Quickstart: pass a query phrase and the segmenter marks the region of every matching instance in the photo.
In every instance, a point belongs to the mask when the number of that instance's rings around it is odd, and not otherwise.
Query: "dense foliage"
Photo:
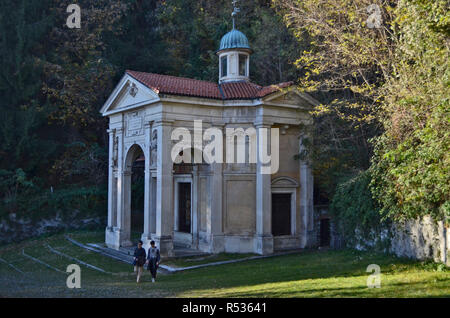
[[[389,242],[389,237],[387,236],[388,222],[383,222],[377,202],[373,200],[371,191],[369,185],[371,181],[371,177],[368,171],[365,171],[345,182],[340,183],[337,187],[330,206],[330,212],[337,220],[338,230],[343,236],[345,243],[351,246],[370,247],[375,247],[379,249],[384,249]]]
[[[304,71],[304,76],[299,79],[299,88],[314,95],[323,103],[314,110],[315,124],[312,133],[314,140],[310,152],[313,159],[318,190],[323,195],[318,199],[325,203],[332,198],[337,185],[369,167],[373,148],[367,140],[381,133],[379,118],[383,83],[392,69],[392,59],[394,48],[390,35],[390,23],[392,16],[393,1],[353,0],[306,0],[302,1],[290,0],[275,0],[274,3],[284,17],[285,23],[291,28],[298,39],[309,39],[309,48],[297,53],[296,66]],[[380,7],[379,18],[383,23],[376,28],[368,26],[372,12],[366,10],[371,4]]]
[[[216,81],[218,74],[218,60],[215,54],[222,36],[231,29],[232,1],[140,0],[82,0],[69,2],[57,0],[5,0],[0,3],[0,205],[1,221],[12,217],[43,218],[60,213],[70,215],[72,211],[92,212],[106,219],[107,119],[101,117],[99,110],[126,69],[174,75]],[[271,6],[270,0],[260,0],[241,4],[242,12],[236,24],[248,37],[255,52],[251,60],[252,80],[262,85],[297,79],[303,72],[294,66],[296,55],[307,41],[297,41]],[[66,26],[67,6],[75,2],[81,7],[81,29],[71,29]],[[138,209],[142,204],[139,182],[135,182],[133,202]],[[260,30],[265,30],[262,38]]]
[[[276,5],[284,15],[286,24],[292,28],[297,37],[311,37],[311,49],[298,55],[297,65],[306,69],[305,75],[300,81],[301,87],[309,91],[323,91],[326,98],[322,98],[323,105],[316,109],[314,140],[310,148],[316,169],[316,179],[325,187],[332,200],[331,208],[347,232],[354,233],[357,219],[361,221],[360,227],[377,229],[376,223],[381,221],[380,216],[395,220],[419,218],[429,214],[436,220],[450,219],[449,105],[449,46],[450,24],[449,3],[445,0],[398,0],[394,1],[336,0],[274,0]],[[378,204],[371,204],[370,193]],[[374,220],[370,226],[364,220]],[[366,185],[370,178],[370,190]],[[374,215],[377,205],[380,211]],[[355,138],[355,131],[361,132]],[[368,168],[370,172],[360,173]]]
[[[438,220],[450,220],[450,81],[449,55],[450,17],[448,0],[416,1],[400,1],[396,13],[396,34],[399,40],[395,62],[396,67],[386,86],[386,98],[383,109],[384,113],[383,120],[385,133],[375,140],[376,150],[371,169],[374,176],[372,187],[374,193],[382,205],[383,212],[394,219],[417,218],[427,214]]]
[[[379,206],[383,215],[395,219],[414,218],[429,214],[436,219],[448,218],[450,213],[449,112],[449,19],[448,0],[258,0],[242,2],[236,26],[248,36],[254,52],[251,61],[251,80],[263,85],[290,80],[298,80],[299,88],[312,94],[324,104],[314,109],[315,121],[309,142],[310,155],[314,164],[317,203],[332,202],[332,208],[341,219],[364,220],[363,227],[379,220],[375,213]],[[17,214],[30,217],[89,210],[105,217],[107,150],[107,121],[98,111],[126,69],[130,69],[216,81],[218,72],[216,51],[221,37],[231,28],[231,1],[143,0],[79,0],[82,16],[81,29],[69,29],[66,25],[68,3],[58,0],[2,0],[0,8],[0,218]],[[370,201],[367,185],[370,178],[375,202]]]

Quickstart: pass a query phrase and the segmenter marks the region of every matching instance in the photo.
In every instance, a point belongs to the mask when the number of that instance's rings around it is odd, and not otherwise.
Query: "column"
[[[215,163],[217,162],[211,164],[212,171],[212,175],[210,177],[210,206],[208,218],[207,223],[207,233],[210,240],[210,252],[215,253],[224,252],[224,246],[222,228],[222,223],[223,215],[222,217],[223,197],[223,163]]]
[[[123,144],[123,129],[117,129],[118,144],[117,175],[117,214],[116,225],[115,230],[117,238],[116,238],[118,246],[126,246],[131,245],[129,224],[130,222],[129,217],[126,216],[127,212],[126,209],[127,203],[127,199],[129,203],[131,173],[125,171],[124,153]]]
[[[121,246],[132,246],[133,244],[131,241],[131,182],[131,178],[132,172],[130,167],[130,170],[125,170],[122,172],[123,188],[123,207],[121,217],[120,240]]]
[[[300,174],[300,214],[302,218],[302,226],[301,247],[304,248],[308,246],[314,245],[315,241],[314,229],[313,210],[313,177],[311,168],[309,164],[308,160],[300,160],[300,168],[299,166]],[[305,148],[303,144],[304,139],[309,137],[307,135],[303,135],[300,139],[299,153],[305,152]]]
[[[159,121],[154,124],[157,131],[157,173],[156,206],[156,222],[155,241],[159,247],[162,255],[169,256],[173,256],[173,232],[174,222],[173,199],[173,174],[172,176],[173,163],[171,157],[171,148],[172,144],[171,140],[172,122],[168,121]]]
[[[144,143],[145,147],[144,151],[145,159],[145,166],[144,171],[145,175],[144,180],[144,231],[141,238],[145,245],[151,241],[151,235],[152,231],[151,224],[151,197],[152,187],[150,166],[150,160],[151,130],[151,123],[147,122],[144,126],[145,132],[145,141]]]
[[[193,237],[192,243],[192,247],[196,249],[198,249],[198,229],[199,215],[198,188],[199,176],[198,169],[198,165],[194,165],[193,168],[192,191],[192,239]]]
[[[112,230],[112,228],[115,224],[114,215],[114,211],[115,205],[113,201],[115,199],[114,195],[114,191],[113,187],[114,183],[114,141],[115,129],[108,129],[107,131],[109,134],[109,153],[108,176],[108,217],[107,230]]]
[[[271,148],[271,133],[270,131],[271,125],[264,123],[256,123],[257,137],[257,155],[256,178],[256,233],[255,252],[262,255],[273,253],[273,239],[271,227],[271,179],[270,168],[263,171],[262,167],[266,166],[270,167],[270,163],[264,164],[261,159],[262,155],[267,155]]]
[[[114,169],[115,165],[114,158],[114,140],[116,133],[116,129],[108,129],[109,137],[109,151],[108,174],[108,215],[107,226],[105,230],[105,242],[110,248],[114,248],[118,249],[120,245],[118,235],[116,232],[117,204],[117,185],[115,173]]]
[[[119,231],[122,224],[123,202],[123,165],[124,165],[123,160],[123,130],[122,129],[118,130],[117,129],[118,146],[117,169],[117,213],[116,226]]]
[[[157,184],[156,180],[157,180],[156,176],[156,172],[151,170],[151,176],[150,180],[151,184],[150,199],[150,232],[153,236],[154,235],[156,231],[156,190]]]
[[[207,179],[207,197],[206,224],[206,234],[208,239],[209,249],[210,253],[217,253],[224,252],[225,248],[223,230],[223,162],[223,157],[221,162],[214,162],[210,163],[210,174]],[[221,131],[223,135],[225,125],[221,122],[211,123],[211,128],[215,128]],[[226,142],[222,141],[222,152],[225,156],[225,146]]]

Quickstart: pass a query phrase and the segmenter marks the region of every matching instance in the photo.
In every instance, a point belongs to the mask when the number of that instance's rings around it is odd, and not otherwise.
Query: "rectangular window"
[[[223,56],[221,59],[221,77],[227,76],[227,56]]]
[[[247,56],[242,54],[239,54],[239,75],[242,76],[247,76],[246,72],[247,68]]]

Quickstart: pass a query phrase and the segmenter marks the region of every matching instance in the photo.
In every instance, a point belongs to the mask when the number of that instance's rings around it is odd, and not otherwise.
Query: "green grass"
[[[196,256],[179,258],[175,258],[165,261],[164,264],[177,268],[182,267],[186,267],[205,264],[224,261],[234,260],[256,256],[256,254],[239,254],[223,253],[215,254],[203,256]]]
[[[450,297],[450,271],[435,263],[413,261],[380,254],[348,250],[336,251],[305,251],[300,253],[203,268],[165,275],[159,275],[157,282],[153,285],[147,272],[142,283],[137,286],[131,266],[83,249],[70,243],[61,234],[0,247],[0,257],[13,264],[26,274],[21,274],[5,264],[0,262],[0,296],[33,297]],[[53,248],[115,274],[105,274],[81,265],[81,289],[67,289],[66,284],[67,274],[54,271],[23,256],[22,249],[27,253],[63,271],[72,261],[52,253],[45,245],[50,244]],[[368,275],[365,270],[369,264],[378,264],[381,268],[381,288],[368,289],[366,283]],[[221,254],[207,259],[170,260],[179,266],[192,265],[206,261],[232,259],[243,255]],[[69,235],[82,242],[102,242],[104,233],[100,232],[74,232]]]

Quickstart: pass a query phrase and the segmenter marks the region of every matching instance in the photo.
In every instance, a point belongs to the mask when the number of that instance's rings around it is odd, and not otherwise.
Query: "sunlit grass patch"
[[[15,270],[6,264],[0,263],[0,296],[37,297],[450,297],[450,271],[440,265],[429,262],[421,262],[380,254],[348,250],[328,251],[306,250],[298,253],[189,270],[167,275],[158,275],[157,283],[151,284],[149,272],[145,271],[142,283],[136,284],[132,266],[77,246],[66,240],[63,234],[61,234],[0,247],[0,257],[20,269],[23,274]],[[47,245],[59,251],[109,272],[106,274],[81,265],[81,289],[69,289],[66,285],[67,274],[55,271],[22,256],[22,249],[29,254],[64,272],[69,264],[77,262],[51,252]],[[196,257],[175,260],[176,265],[187,266],[213,261],[233,259],[252,255],[219,254],[209,257]],[[370,264],[379,264],[381,271],[381,288],[367,288],[367,279],[370,274],[365,271]],[[102,232],[76,232],[68,235],[84,243],[97,242],[104,237]]]

